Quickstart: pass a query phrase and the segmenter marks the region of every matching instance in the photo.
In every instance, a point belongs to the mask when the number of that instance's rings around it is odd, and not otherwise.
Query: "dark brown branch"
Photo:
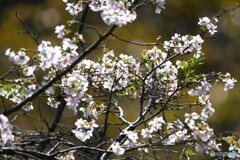
[[[72,147],[67,149],[55,152],[50,155],[54,156],[58,156],[57,155],[66,153],[70,151],[79,150],[85,150],[83,149],[88,150],[102,152],[108,152],[106,150],[97,148],[96,147],[82,146],[75,146],[77,147]]]
[[[66,103],[63,97],[62,98],[60,94],[59,97],[56,99],[61,102],[60,103],[58,106],[57,111],[57,112],[54,117],[51,124],[48,129],[49,132],[52,132],[56,129],[57,125],[59,122],[62,116],[62,114],[66,105]]]
[[[89,10],[89,8],[88,4],[86,4],[81,17],[78,29],[78,33],[81,34],[83,29],[85,20],[86,20],[87,14]]]
[[[0,154],[12,155],[16,154],[14,155],[19,155],[28,157],[36,159],[54,160],[58,160],[55,158],[53,158],[55,157],[48,154],[36,151],[32,151],[25,149],[18,148],[8,147],[2,147],[0,150]]]
[[[111,88],[110,93],[108,97],[108,104],[106,112],[106,115],[104,123],[104,127],[102,135],[101,142],[102,142],[105,136],[108,126],[108,123],[107,125],[108,121],[109,113],[112,101],[112,96],[114,87],[116,86],[118,82],[121,78],[121,75],[118,79],[114,80],[114,81]]]
[[[236,5],[232,7],[228,8],[221,9],[223,10],[218,14],[214,17],[219,18],[221,17],[221,16],[227,12],[232,11],[234,11],[240,7],[240,3],[236,3]]]

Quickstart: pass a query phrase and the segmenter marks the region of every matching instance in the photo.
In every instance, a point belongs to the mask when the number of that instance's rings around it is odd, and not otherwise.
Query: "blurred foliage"
[[[36,35],[38,31],[40,32],[38,40],[48,40],[55,44],[59,43],[54,33],[54,29],[56,25],[64,24],[67,19],[71,18],[69,14],[65,10],[65,4],[60,0],[52,0],[48,1],[44,0],[0,0],[0,62],[1,66],[0,73],[1,74],[7,71],[11,65],[4,55],[4,51],[8,48],[15,50],[22,48],[36,49],[37,45],[28,35],[23,33],[24,29],[19,21],[15,16],[15,11],[17,11],[31,31]],[[182,34],[197,34],[199,30],[197,24],[199,17],[208,16],[210,17],[219,14],[225,8],[232,7],[238,1],[216,0],[210,0],[206,1],[200,0],[167,0],[165,8],[160,15],[154,14],[155,6],[150,6],[138,10],[138,20],[131,24],[117,29],[115,34],[128,40],[143,42],[154,42],[159,35],[162,41],[167,40],[176,32]],[[219,20],[218,31],[216,38],[211,39],[207,39],[204,48],[206,55],[206,61],[205,65],[198,69],[205,73],[212,71],[230,72],[234,77],[240,81],[239,71],[240,67],[240,8],[232,12],[228,12],[221,16]],[[212,89],[212,100],[216,110],[216,114],[211,118],[211,122],[216,130],[221,132],[228,130],[240,130],[240,122],[239,117],[240,113],[239,84],[235,89],[229,93],[222,91],[223,87],[220,83]],[[134,55],[136,57],[140,57],[143,47],[136,46],[121,42],[111,37],[104,43],[108,48],[113,49],[120,53],[122,52]],[[100,19],[99,13],[91,13],[87,17],[87,23],[91,24],[98,27],[101,34],[107,27]],[[83,34],[86,41],[93,42],[96,37],[91,30],[86,29]],[[124,99],[124,105],[134,112],[134,106],[138,103],[131,100]],[[67,125],[73,123],[71,116],[70,111],[66,111],[64,121]],[[28,124],[28,118],[24,117],[20,124],[26,128],[37,125],[34,123]],[[39,99],[39,106],[47,113],[52,113],[52,109],[41,105]],[[101,54],[95,54],[102,50],[98,50],[88,57],[95,58]],[[133,117],[130,111],[126,116]],[[47,120],[51,118],[51,114],[48,114]],[[36,111],[32,115],[36,115],[40,112]]]

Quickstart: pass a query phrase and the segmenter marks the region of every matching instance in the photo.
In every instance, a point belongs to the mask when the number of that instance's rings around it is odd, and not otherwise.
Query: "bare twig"
[[[34,40],[37,45],[39,45],[39,43],[37,39],[39,35],[40,32],[38,30],[38,33],[34,36],[33,34],[28,28],[20,16],[18,12],[15,12],[16,17],[17,17],[22,24],[24,28],[26,33]]]
[[[240,3],[236,3],[235,6],[228,8],[221,9],[223,10],[214,17],[219,18],[227,12],[232,11],[234,11],[240,7]]]
[[[7,73],[6,73],[0,77],[0,80],[2,80],[9,75],[17,70],[14,66],[12,66]]]
[[[123,42],[127,42],[126,43],[140,46],[157,46],[158,45],[163,46],[163,44],[159,43],[159,39],[156,39],[158,40],[154,43],[144,43],[132,41],[121,38],[121,37],[114,34],[111,34],[112,36],[119,40]]]

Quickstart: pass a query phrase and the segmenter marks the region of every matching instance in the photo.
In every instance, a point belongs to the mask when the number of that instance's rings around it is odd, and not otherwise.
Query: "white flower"
[[[165,122],[162,117],[155,117],[153,120],[148,123],[148,125],[150,129],[149,128],[150,133],[156,132],[157,131],[161,129],[163,123],[164,125],[165,123]]]
[[[201,86],[199,86],[194,89],[189,90],[188,93],[190,96],[201,96],[206,94],[210,92],[211,87],[212,87],[210,83],[205,80],[203,81],[201,81]]]
[[[65,34],[65,29],[64,31],[65,27],[64,25],[59,25],[61,26],[56,26],[55,29],[55,33],[57,33],[57,38],[63,38],[63,37]]]
[[[199,20],[198,24],[200,25],[207,26],[210,22],[211,24],[211,20],[207,17],[202,17],[204,18],[199,18]]]
[[[90,6],[91,10],[95,12],[100,11],[103,9],[103,3],[106,3],[106,1],[100,0],[92,0],[91,2],[90,0],[89,8]]]
[[[201,104],[206,105],[208,102],[210,98],[210,95],[202,95],[198,97],[200,105]]]
[[[58,160],[75,160],[74,153],[76,151],[71,151],[67,153],[68,154],[62,155],[58,158],[60,159]]]
[[[175,33],[174,37],[173,35],[170,41],[165,41],[163,46],[166,51],[169,51],[172,47],[173,49],[173,51],[178,54],[185,54],[189,53],[194,52],[194,58],[199,58],[202,53],[201,54],[202,46],[202,45],[204,41],[201,37],[200,35],[192,36],[188,35],[182,36],[180,36],[180,34]]]
[[[138,136],[136,131],[127,131],[123,133],[127,135],[127,139],[124,143],[124,146],[129,147],[131,147],[135,145],[136,143],[137,145]]]
[[[152,135],[148,128],[143,129],[141,130],[141,134],[143,138],[152,138]]]
[[[47,41],[42,41],[40,45],[38,47],[38,51],[41,52],[39,53],[44,55],[47,54],[49,46],[51,45],[51,42]]]
[[[32,91],[36,90],[36,87],[38,87],[34,84],[29,84],[28,87],[29,90]]]
[[[204,41],[200,35],[195,35],[197,36],[192,36],[190,42],[188,51],[195,50],[194,57],[195,58],[199,58],[201,55],[202,45]]]
[[[58,108],[58,106],[60,103],[61,102],[57,102],[54,98],[50,97],[48,97],[47,100],[47,104],[52,107],[54,108]]]
[[[68,38],[64,38],[66,39],[63,39],[62,44],[63,50],[65,51],[69,49],[72,51],[74,51],[79,47],[74,43],[73,42],[73,41]]]
[[[63,58],[62,51],[61,47],[57,46],[52,47],[50,42],[45,41],[41,41],[43,42],[38,46],[38,50],[40,55],[40,66],[42,70],[48,69],[53,66],[54,66],[56,70],[58,70],[64,67],[66,65],[63,62]],[[62,64],[60,67],[60,63]]]
[[[28,104],[23,106],[23,110],[28,111],[30,111],[34,109],[33,105],[32,104],[33,103]],[[29,96],[30,96],[30,95],[29,94]]]
[[[156,0],[157,8],[156,6],[156,11],[154,11],[158,14],[160,14],[163,8],[164,10],[165,6],[164,8],[165,2],[165,0]]]
[[[1,143],[3,146],[9,144],[13,142],[14,138],[14,136],[12,134],[12,130],[11,132],[12,126],[9,124],[8,119],[8,118],[2,114],[0,116],[0,129],[1,139]]]
[[[23,65],[27,64],[27,62],[31,59],[27,56],[26,55],[24,51],[18,51],[18,53],[14,58],[14,63],[18,65]]]
[[[225,91],[229,91],[227,90],[233,89],[235,84],[233,84],[237,82],[237,80],[233,78],[230,77],[232,76],[228,73],[224,76],[226,77],[221,80],[225,83],[224,90]]]
[[[207,103],[206,107],[202,110],[201,114],[201,118],[205,121],[211,116],[212,116],[215,111],[215,109],[211,107],[211,103],[209,103],[211,102]]]
[[[123,155],[125,151],[120,145],[119,142],[117,142],[113,144],[112,147],[111,147],[113,152],[117,155]]]
[[[34,74],[33,73],[36,67],[34,66],[30,66],[25,68],[24,67],[23,72],[24,76],[29,77],[30,76],[34,76]]]
[[[88,139],[90,139],[92,137],[94,128],[97,128],[98,126],[93,119],[91,122],[86,121],[88,120],[84,120],[81,118],[79,119],[75,122],[75,124],[77,128],[74,130],[72,130],[72,131],[78,139],[79,139],[84,142]]]
[[[199,20],[198,25],[203,26],[205,26],[211,35],[213,35],[217,32],[216,28],[217,30],[217,26],[215,25],[218,21],[217,18],[213,18],[212,22],[208,17],[202,17],[204,18],[199,18]]]
[[[137,16],[135,11],[129,11],[127,5],[126,7],[123,1],[113,1],[109,2],[107,1],[101,9],[102,11],[101,16],[104,22],[109,25],[113,25],[114,24],[120,26],[120,27],[127,24],[128,23],[134,21],[136,19],[136,15]]]
[[[72,4],[74,3],[67,3],[67,5],[66,10],[73,16],[78,14],[82,9],[78,7],[80,6],[76,5]]]
[[[14,62],[15,52],[11,51],[10,47],[9,50],[8,48],[5,52],[5,55],[8,56],[9,60],[12,62]]]
[[[83,112],[83,117],[86,118],[87,118],[92,115],[95,119],[98,119],[99,115],[99,114],[96,108],[92,108],[90,107],[86,108],[80,107],[79,111]],[[91,105],[91,103],[93,103],[93,101],[91,102],[90,103],[89,105]]]
[[[60,59],[62,55],[62,52],[60,47],[58,46],[54,46],[56,47],[49,47],[48,53],[46,57],[46,60],[52,63],[53,64],[57,64]]]
[[[195,127],[195,120],[199,119],[201,117],[195,112],[194,112],[190,114],[189,113],[185,113],[185,122],[189,127],[191,129]]]
[[[170,136],[166,137],[168,138],[163,140],[163,144],[168,145],[174,145],[175,143],[184,139],[187,133],[187,129],[183,129],[185,130],[180,130],[174,133],[169,135]]]

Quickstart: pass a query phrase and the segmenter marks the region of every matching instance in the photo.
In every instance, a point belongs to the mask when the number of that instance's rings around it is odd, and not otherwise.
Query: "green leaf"
[[[185,155],[188,157],[193,156],[196,154],[190,149],[186,149],[185,151]]]

